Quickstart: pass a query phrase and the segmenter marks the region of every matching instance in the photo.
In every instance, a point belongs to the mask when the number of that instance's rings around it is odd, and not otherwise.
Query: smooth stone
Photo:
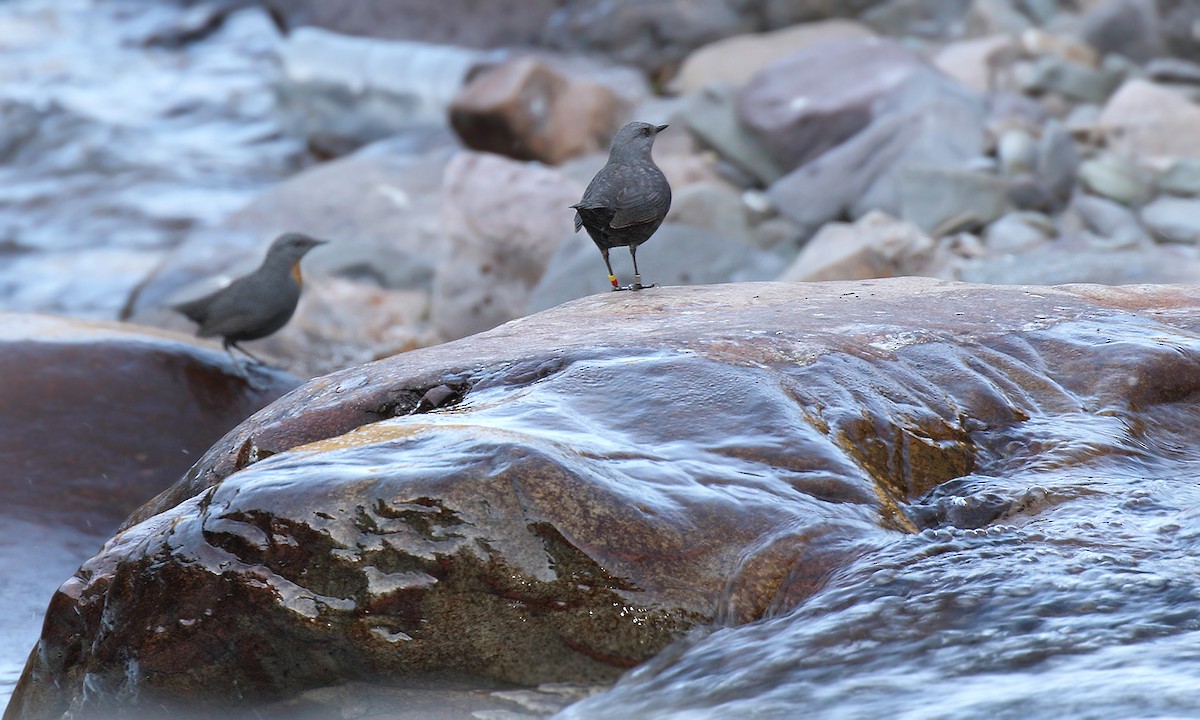
[[[1200,261],[1170,249],[1149,251],[1144,248],[1128,249],[1085,248],[1065,249],[1051,245],[1016,254],[982,258],[968,261],[960,270],[959,278],[968,282],[995,284],[1035,285],[1054,285],[1084,283],[1114,286],[1147,283],[1192,283],[1200,271]]]
[[[1192,196],[1200,195],[1200,159],[1186,158],[1180,158],[1172,164],[1158,179],[1158,186],[1161,191],[1175,195]]]
[[[737,96],[738,117],[776,157],[783,168],[792,169],[802,166],[862,131],[879,115],[879,107],[896,104],[898,97],[910,91],[915,76],[933,72],[928,64],[916,54],[896,42],[875,37],[822,40],[763,68]]]
[[[906,172],[901,181],[900,194],[901,218],[911,221],[927,232],[941,235],[961,229],[986,225],[1003,214],[1007,205],[1007,185],[1003,180],[992,175],[978,172],[914,167]]]
[[[328,153],[339,155],[414,127],[446,127],[450,103],[458,93],[471,69],[486,58],[481,52],[458,47],[409,41],[395,41],[346,36],[307,26],[290,33],[280,53],[284,76],[276,89],[284,126],[291,134],[308,139],[310,144]]]
[[[1079,166],[1079,178],[1084,188],[1094,193],[1117,201],[1127,205],[1140,205],[1149,200],[1153,192],[1152,182],[1148,175],[1132,162],[1112,153],[1105,153],[1085,161]]]
[[[165,488],[163,478],[181,474],[233,425],[301,383],[300,379],[274,368],[252,365],[248,381],[219,345],[201,344],[186,336],[122,323],[82,321],[51,316],[0,313],[0,373],[11,380],[0,386],[0,406],[22,422],[4,423],[0,430],[0,450],[11,471],[0,475],[5,501],[1,512],[11,512],[46,523],[64,522],[82,531],[114,527],[133,509]]]
[[[572,157],[607,149],[612,137],[626,119],[628,109],[617,94],[604,85],[558,71],[550,60],[527,56],[511,59],[476,73],[451,102],[448,109],[451,125],[467,147],[523,160],[537,160],[551,164],[558,164]]]
[[[832,19],[823,21],[799,24],[767,32],[729,37],[701,47],[689,54],[668,87],[671,93],[681,94],[699,91],[714,83],[740,88],[748,83],[757,72],[774,62],[800,51],[818,41],[831,38],[866,37],[874,35],[869,28],[852,20]]]
[[[1042,57],[1033,65],[1030,76],[1022,82],[1026,92],[1057,92],[1075,101],[1098,103],[1105,102],[1119,81],[1110,74],[1077,62],[1054,57]]]
[[[1001,34],[955,41],[948,44],[934,56],[933,63],[940,70],[970,88],[981,93],[988,93],[999,89],[1001,76],[1006,66],[1016,58],[1017,45],[1010,34]]]
[[[1022,129],[1013,129],[1007,131],[1001,136],[997,145],[997,155],[1001,172],[1007,176],[1031,173],[1034,169],[1038,160],[1038,145],[1032,135]]]
[[[1015,35],[1031,26],[1030,20],[1018,9],[1014,0],[974,0],[965,18],[965,33],[969,36],[987,36],[1002,33]]]
[[[779,160],[738,120],[735,88],[722,85],[709,85],[705,89],[689,94],[686,99],[680,118],[701,145],[713,149],[722,157],[763,185],[768,185],[779,179],[784,173]]]
[[[1062,123],[1057,120],[1049,120],[1043,128],[1037,151],[1037,175],[1047,187],[1055,202],[1062,204],[1069,200],[1075,186],[1080,160],[1080,154],[1070,133]]]
[[[1188,198],[1160,197],[1142,208],[1140,215],[1143,223],[1159,241],[1172,243],[1196,244],[1200,237],[1200,200]]]
[[[893,0],[888,0],[867,10],[857,17],[881,34],[895,37],[912,36],[924,38],[943,39],[957,34],[961,28],[965,16],[971,6],[972,0]]]
[[[936,72],[918,74],[894,106],[876,108],[878,119],[857,135],[771,185],[767,193],[780,212],[799,224],[806,234],[814,234],[825,223],[843,216],[858,219],[874,208],[893,215],[900,215],[907,170],[954,172],[984,154],[986,109],[980,96]]]
[[[1136,214],[1123,204],[1104,198],[1080,193],[1072,201],[1071,207],[1076,211],[1086,227],[1097,234],[1113,247],[1138,246],[1148,239],[1148,235],[1141,225]]]
[[[1024,252],[1043,243],[1053,235],[1055,230],[1052,219],[1040,213],[1018,212],[1007,214],[988,225],[984,232],[984,243],[988,251],[995,254],[1007,254]]]
[[[562,5],[556,0],[504,0],[482,5],[470,0],[299,0],[269,5],[279,21],[293,34],[309,27],[320,28],[347,35],[414,41],[460,47],[484,49],[531,45],[536,43],[551,17]]]
[[[673,194],[671,208],[665,221],[703,229],[714,234],[729,237],[747,237],[750,232],[748,209],[739,192],[725,184],[713,182],[700,182],[683,187]]]
[[[1101,54],[1118,54],[1138,63],[1145,63],[1162,54],[1165,50],[1159,16],[1154,0],[1104,0],[1093,5],[1083,16],[1082,37]]]
[[[568,207],[582,196],[584,188],[556,170],[536,163],[523,163],[487,153],[462,152],[446,166],[442,195],[442,255],[437,267],[432,292],[431,325],[442,339],[452,340],[485,330],[524,314],[531,294],[549,263],[559,240],[572,232],[574,212]]]
[[[1133,79],[1125,82],[1105,105],[1100,117],[1100,125],[1109,147],[1130,156],[1148,159],[1158,157],[1174,158],[1185,157],[1200,159],[1200,107],[1178,92],[1142,79]]]
[[[1200,62],[1200,38],[1196,37],[1195,29],[1200,21],[1200,8],[1191,0],[1158,0],[1157,4],[1162,20],[1161,26],[1170,54],[1194,61]]]
[[[913,223],[897,219],[874,210],[854,223],[829,223],[805,245],[796,259],[777,279],[783,282],[847,280],[930,274],[935,266],[937,243]]]

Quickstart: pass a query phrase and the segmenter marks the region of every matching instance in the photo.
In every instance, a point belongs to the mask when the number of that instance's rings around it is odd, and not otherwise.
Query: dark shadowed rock
[[[1093,6],[1083,18],[1083,38],[1101,54],[1117,53],[1138,63],[1144,63],[1162,54],[1164,50],[1163,34],[1155,0],[1106,0]]]
[[[1200,300],[1190,288],[1001,288],[905,279],[888,282],[711,286],[597,295],[474,337],[319,378],[256,415],[212,448],[183,480],[144,508],[54,596],[41,638],[6,718],[117,717],[132,703],[158,708],[202,701],[245,705],[344,680],[401,679],[431,671],[529,682],[612,678],[699,622],[737,623],[786,613],[861,553],[893,545],[927,520],[909,506],[946,481],[1023,462],[1084,463],[1107,452],[1103,444],[1052,445],[1048,427],[1183,401],[1200,385],[1200,362],[1190,333],[1200,315]],[[1004,510],[979,507],[965,521],[978,524]]]

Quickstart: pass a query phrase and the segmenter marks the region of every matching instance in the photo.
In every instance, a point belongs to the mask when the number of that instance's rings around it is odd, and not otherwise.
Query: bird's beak
[[[668,128],[670,126],[666,124],[662,124],[664,125],[657,126],[656,129],[656,134],[661,132]]]
[[[316,239],[314,238],[310,240],[313,247],[322,245],[329,244],[330,240]]]

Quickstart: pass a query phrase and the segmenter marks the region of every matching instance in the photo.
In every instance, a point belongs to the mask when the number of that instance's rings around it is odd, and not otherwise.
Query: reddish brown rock
[[[183,337],[128,325],[67,320],[48,316],[0,314],[0,375],[7,380],[0,385],[0,414],[9,419],[0,429],[0,452],[7,468],[0,476],[5,512],[33,514],[43,521],[62,520],[76,527],[114,527],[129,512],[170,484],[165,480],[188,469],[212,443],[246,417],[299,384],[299,380],[282,372],[254,369],[254,387],[234,373],[225,352],[196,346]]]
[[[536,160],[556,164],[572,157],[607,148],[612,136],[621,125],[626,108],[617,94],[603,85],[562,75],[543,59],[522,57],[499,64],[480,73],[465,86],[449,107],[452,126],[468,147],[524,160]]]
[[[696,622],[744,622],[789,610],[860,552],[887,547],[923,522],[907,505],[948,480],[1027,459],[1053,446],[1059,468],[1110,451],[1103,444],[1054,442],[1052,428],[1093,419],[1096,408],[1133,415],[1189,398],[1200,385],[1200,366],[1190,332],[1200,318],[1200,296],[1191,287],[998,287],[906,280],[810,284],[753,283],[604,294],[583,299],[458,342],[420,350],[314,380],[226,435],[180,483],[148,505],[59,591],[7,718],[109,717],[127,703],[174,706],[201,700],[248,704],[343,680],[401,680],[428,671],[520,681],[607,679],[653,654]]]

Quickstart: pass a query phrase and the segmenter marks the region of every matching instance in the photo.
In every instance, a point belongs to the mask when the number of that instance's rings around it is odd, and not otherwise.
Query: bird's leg
[[[608,278],[612,286],[613,291],[616,291],[624,289],[619,286],[618,280],[612,269],[609,256],[609,249],[601,247],[600,249],[609,274]]]
[[[233,365],[237,376],[249,381],[249,375],[241,360],[233,351],[234,344],[226,338],[223,342],[223,347],[228,354]]]
[[[629,245],[634,271],[634,278],[633,282],[629,287],[629,289],[635,291],[646,288],[652,287],[656,287],[656,284],[652,284],[648,286],[642,285],[639,271],[638,270],[636,260],[636,245]]]
[[[257,365],[266,365],[267,363],[260,358],[256,356],[240,345],[235,340],[229,344],[238,350],[254,361]]]

